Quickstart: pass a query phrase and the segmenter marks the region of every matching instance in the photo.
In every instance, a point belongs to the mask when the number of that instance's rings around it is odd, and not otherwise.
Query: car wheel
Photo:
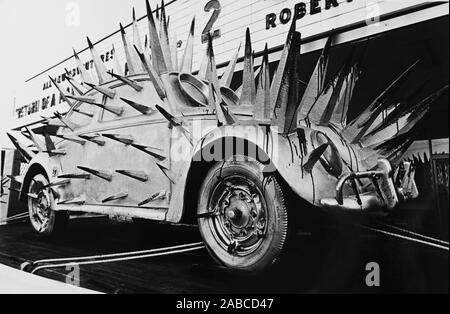
[[[275,264],[285,246],[288,230],[288,216],[283,193],[275,176],[271,174],[264,175],[264,166],[256,161],[248,161],[242,162],[231,161],[217,164],[209,172],[201,187],[198,205],[198,225],[205,244],[209,252],[216,261],[225,266],[234,270],[254,272],[264,270]]]
[[[54,196],[52,190],[48,187],[49,181],[43,174],[37,174],[32,179],[29,187],[28,196],[28,206],[30,221],[34,230],[38,233],[45,236],[50,236],[60,231],[64,230],[67,224],[69,216],[67,212],[57,212],[53,209],[55,205]]]

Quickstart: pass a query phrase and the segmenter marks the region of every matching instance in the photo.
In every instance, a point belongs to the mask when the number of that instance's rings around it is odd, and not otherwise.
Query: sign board
[[[178,57],[181,61],[192,18],[196,17],[194,70],[199,68],[206,49],[206,44],[202,38],[208,31],[214,33],[214,47],[218,64],[229,61],[239,45],[244,42],[246,27],[250,28],[253,45],[253,50],[257,53],[262,51],[266,43],[271,47],[282,47],[292,19],[297,19],[297,29],[302,33],[302,37],[306,44],[302,45],[302,53],[319,49],[324,43],[313,39],[321,34],[327,34],[332,30],[341,31],[353,27],[365,30],[354,36],[364,37],[379,32],[386,31],[386,24],[380,25],[380,18],[391,15],[398,16],[411,14],[411,11],[426,10],[425,2],[418,0],[388,1],[384,0],[373,1],[363,0],[231,0],[173,0],[167,4],[166,11],[170,19],[170,32],[178,42]],[[76,80],[81,80],[74,57],[68,59],[28,80],[17,98],[15,116],[17,126],[26,125],[40,120],[42,116],[51,116],[55,111],[66,112],[69,108],[52,85],[49,76],[53,78],[70,93],[72,89],[65,78],[65,70],[74,75]],[[116,62],[115,57],[123,68],[125,64],[125,55],[119,30],[99,42],[95,46],[107,68],[112,69]],[[86,49],[78,54],[91,75],[95,80],[96,74],[89,50]],[[147,19],[143,16],[138,23],[141,43],[145,43],[148,32]],[[425,14],[421,18],[403,20],[393,26],[398,28],[430,17]],[[133,41],[133,30],[129,25],[126,29],[129,40]],[[440,15],[448,14],[448,3],[438,11]],[[352,37],[343,37],[338,39],[338,43],[356,39]],[[270,61],[276,61],[279,56],[275,53],[270,56]]]

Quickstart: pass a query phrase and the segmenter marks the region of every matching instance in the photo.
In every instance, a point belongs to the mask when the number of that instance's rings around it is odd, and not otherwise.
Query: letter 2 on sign
[[[205,12],[209,12],[213,9],[215,10],[214,11],[211,17],[205,27],[205,28],[202,33],[202,43],[206,43],[208,40],[208,36],[210,33],[214,25],[218,19],[220,15],[222,7],[221,6],[220,2],[217,0],[211,0],[206,4],[204,8]],[[220,30],[215,30],[213,34],[210,35],[214,38],[218,38],[222,35],[221,34]]]
[[[378,263],[373,262],[366,264],[366,271],[370,272],[366,275],[366,285],[369,287],[379,287],[381,286],[380,277],[380,267]]]

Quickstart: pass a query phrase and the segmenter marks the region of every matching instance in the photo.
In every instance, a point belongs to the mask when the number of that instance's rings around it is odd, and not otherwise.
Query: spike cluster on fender
[[[410,72],[416,67],[420,60],[418,60],[407,69],[387,88],[378,96],[366,110],[349,124],[343,131],[343,136],[349,141],[353,143],[359,142],[373,124],[384,109],[387,109],[388,106],[392,105],[388,100],[399,88],[404,82]]]

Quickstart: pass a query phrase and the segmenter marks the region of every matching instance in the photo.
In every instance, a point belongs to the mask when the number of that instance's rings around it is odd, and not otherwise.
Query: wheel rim
[[[264,195],[254,183],[245,177],[236,175],[222,179],[214,189],[208,203],[208,209],[211,215],[211,219],[209,219],[209,226],[215,240],[220,246],[230,254],[238,256],[246,256],[251,254],[257,250],[263,242],[268,230],[268,213]]]
[[[33,225],[37,231],[41,232],[47,228],[51,213],[52,198],[50,194],[41,182],[34,182],[30,189],[30,192],[28,198],[31,205],[30,208],[30,218]]]

